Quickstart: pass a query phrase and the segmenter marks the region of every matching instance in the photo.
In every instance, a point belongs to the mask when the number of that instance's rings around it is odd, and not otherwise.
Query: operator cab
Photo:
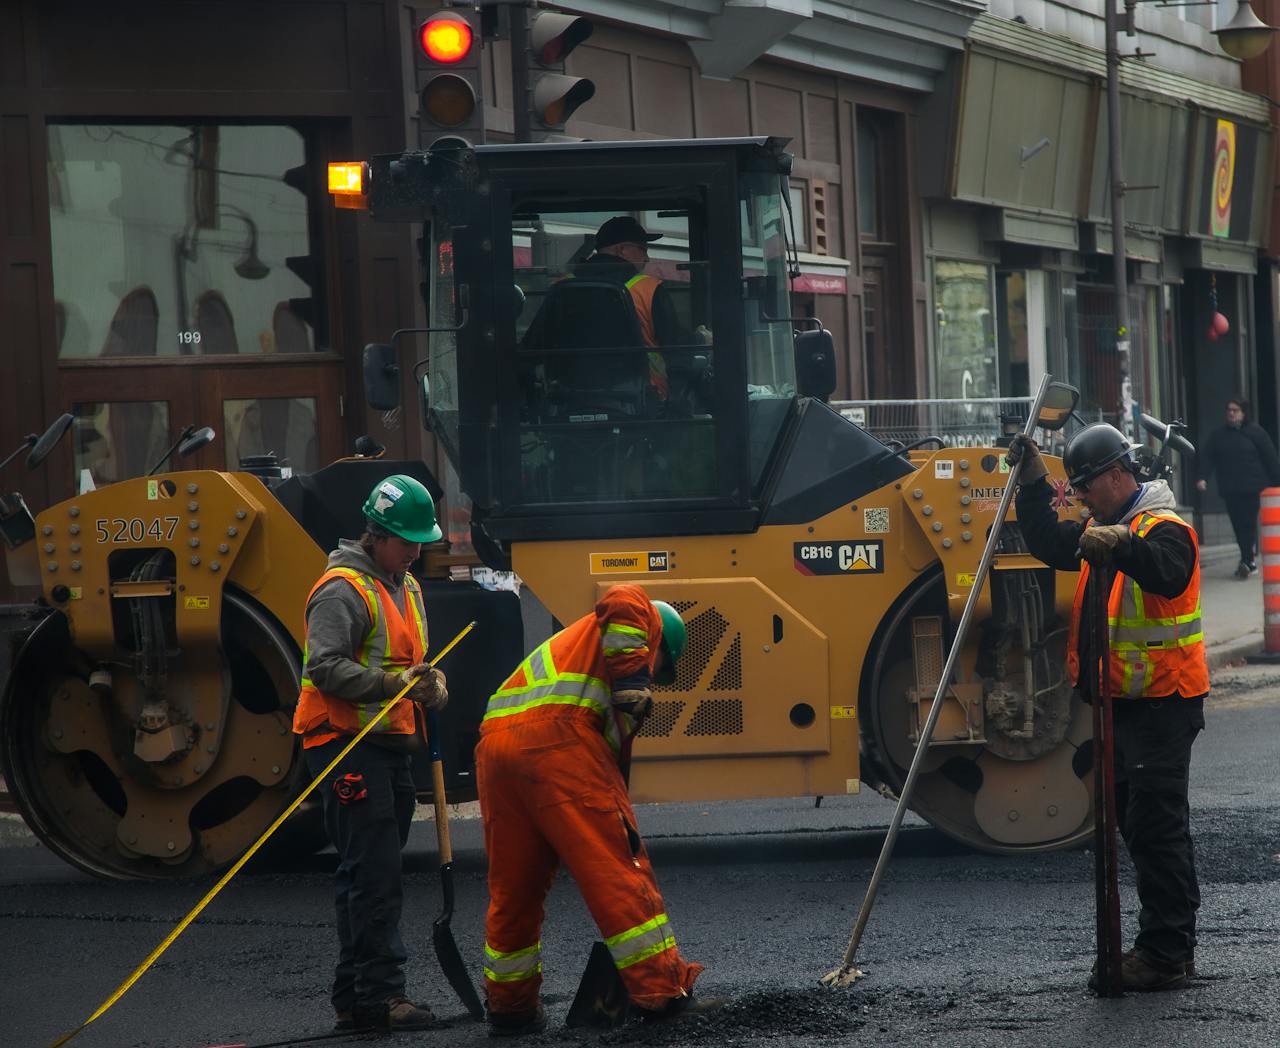
[[[782,469],[798,429],[821,430],[809,443],[821,453],[803,472],[821,485],[853,463],[887,458],[884,446],[797,389],[796,328],[789,307],[790,217],[785,139],[754,139],[506,145],[373,158],[367,200],[374,218],[425,219],[422,246],[430,334],[429,415],[489,536],[504,540],[751,531],[763,521],[770,499],[789,484]],[[658,238],[623,259],[596,252],[596,232],[615,218]],[[652,312],[638,313],[631,290],[647,282]]]

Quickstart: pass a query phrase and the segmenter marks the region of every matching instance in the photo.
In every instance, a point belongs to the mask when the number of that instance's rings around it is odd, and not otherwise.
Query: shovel
[[[432,765],[433,797],[438,843],[443,904],[443,910],[433,923],[432,934],[434,949],[441,968],[450,985],[473,1018],[481,1021],[485,1015],[484,1007],[471,981],[450,927],[454,906],[453,867],[442,759],[439,743],[439,728],[436,715],[434,711],[427,713],[427,724],[419,728],[424,731]]]

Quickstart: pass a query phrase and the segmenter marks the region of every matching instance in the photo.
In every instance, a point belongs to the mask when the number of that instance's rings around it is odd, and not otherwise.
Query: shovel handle
[[[426,723],[423,727],[425,738],[431,757],[433,802],[437,832],[440,863],[446,865],[452,863],[452,850],[448,823],[447,802],[444,780],[443,764],[439,744],[439,728],[436,713],[432,711],[426,714]]]

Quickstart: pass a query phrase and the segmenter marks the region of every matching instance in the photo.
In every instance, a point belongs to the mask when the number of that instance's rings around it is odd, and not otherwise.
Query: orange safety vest
[[[330,568],[317,582],[306,599],[308,605],[318,590],[332,579],[343,579],[357,590],[365,602],[370,621],[369,631],[352,658],[363,666],[385,672],[398,672],[421,662],[427,649],[427,634],[422,593],[417,580],[407,573],[404,578],[405,609],[397,606],[386,587],[375,578],[351,568]],[[293,731],[304,736],[304,748],[322,745],[341,735],[355,735],[380,712],[387,702],[355,703],[325,694],[304,676],[293,723]],[[413,703],[401,702],[373,730],[372,734],[414,734],[416,730]],[[304,674],[309,656],[304,646]]]
[[[640,273],[628,280],[625,285],[631,296],[639,323],[643,341],[655,351],[659,345],[655,331],[653,312],[653,300],[662,281],[657,278]],[[660,352],[653,351],[648,354],[649,362],[649,380],[661,399],[668,399],[669,387],[665,359]]]
[[[646,665],[651,673],[661,641],[661,618],[639,586],[626,584],[610,588],[598,604],[595,611],[577,620],[535,649],[489,699],[481,730],[517,718],[541,718],[561,716],[586,716],[596,721],[613,751],[620,754],[623,741],[635,731],[634,718],[612,707],[612,681],[630,676]]]
[[[1156,514],[1138,513],[1131,522],[1130,531],[1140,539],[1160,522],[1173,522],[1187,529],[1197,556],[1188,587],[1174,599],[1143,592],[1135,581],[1117,571],[1108,599],[1111,694],[1120,699],[1161,698],[1177,694],[1189,698],[1203,696],[1209,689],[1200,600],[1200,572],[1197,535],[1176,513],[1164,512]],[[1090,568],[1086,561],[1082,566],[1074,600],[1068,644],[1068,668],[1072,684],[1077,686],[1080,676],[1078,641],[1084,596]]]

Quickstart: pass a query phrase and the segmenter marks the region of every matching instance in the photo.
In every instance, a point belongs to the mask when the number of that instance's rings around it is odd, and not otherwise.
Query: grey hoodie
[[[306,675],[320,690],[328,695],[355,703],[377,702],[385,698],[382,671],[363,667],[354,657],[371,626],[366,603],[354,587],[343,579],[333,579],[319,589],[309,602],[306,613],[308,653]],[[357,541],[342,539],[337,549],[330,553],[327,568],[349,568],[371,576],[383,584],[396,604],[402,606],[403,575],[396,579],[379,571],[372,559]]]
[[[1116,523],[1129,524],[1139,513],[1146,512],[1155,514],[1161,511],[1176,511],[1176,500],[1166,480],[1152,480],[1141,485],[1138,498]]]

